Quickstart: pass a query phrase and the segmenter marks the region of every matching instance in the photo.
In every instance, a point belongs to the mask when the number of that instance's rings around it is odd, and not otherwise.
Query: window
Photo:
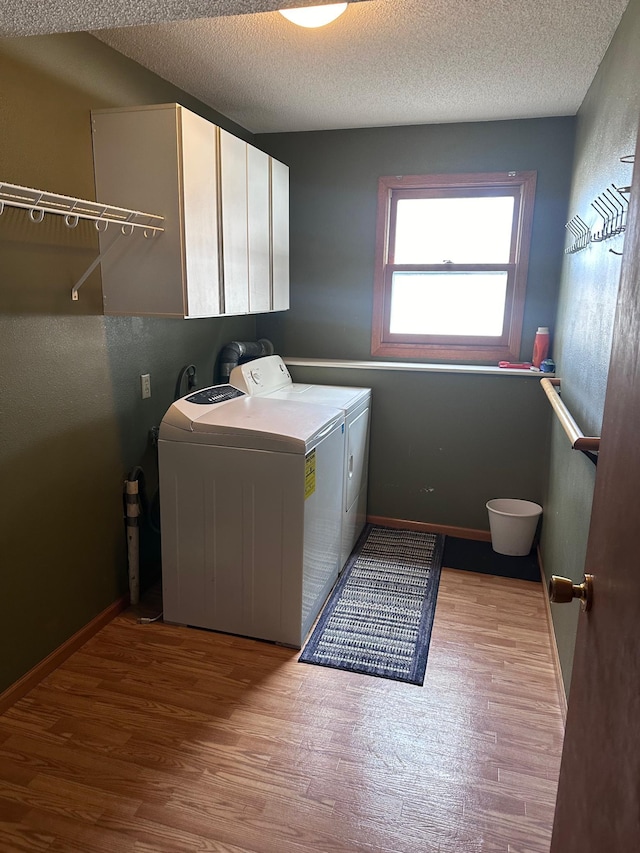
[[[471,361],[519,360],[536,177],[536,172],[511,172],[507,173],[383,177],[379,179],[372,355]]]

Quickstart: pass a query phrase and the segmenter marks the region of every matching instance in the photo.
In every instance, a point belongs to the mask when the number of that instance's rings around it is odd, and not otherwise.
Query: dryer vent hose
[[[240,362],[274,354],[274,345],[267,339],[260,339],[256,342],[248,342],[234,341],[229,343],[222,348],[219,358],[219,371],[220,377],[223,381],[227,381],[233,368],[237,366]]]

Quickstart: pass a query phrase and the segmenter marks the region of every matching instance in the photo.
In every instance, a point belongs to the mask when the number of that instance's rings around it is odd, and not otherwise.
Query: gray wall
[[[511,375],[499,376],[348,369],[332,369],[292,366],[290,370],[295,381],[345,385],[358,385],[372,388],[372,408],[368,503],[368,513],[389,518],[423,521],[434,524],[484,530],[488,529],[486,501],[496,497],[519,497],[541,502],[544,490],[549,416],[537,378],[521,378]]]
[[[554,351],[562,384],[563,398],[585,434],[599,436],[608,373],[614,313],[617,299],[621,258],[608,250],[622,251],[623,240],[621,236],[564,257]],[[596,231],[602,225],[589,203],[609,185],[625,186],[631,183],[632,167],[620,163],[619,158],[634,152],[640,111],[640,0],[631,1],[578,114],[574,170],[569,215],[580,214]],[[551,441],[549,487],[545,502],[547,508],[542,538],[542,552],[546,573],[570,576],[578,582],[582,579],[595,474],[594,466],[585,456],[569,449],[566,437],[558,425],[554,423]],[[578,612],[578,606],[551,605],[565,682],[569,688]]]
[[[126,560],[121,498],[124,475],[133,465],[143,462],[153,488],[156,478],[155,456],[148,444],[148,430],[158,423],[171,401],[179,368],[192,362],[198,367],[200,384],[209,384],[216,353],[229,339],[255,339],[254,318],[192,321],[102,317],[99,273],[95,273],[81,290],[79,303],[70,301],[70,288],[97,254],[96,232],[87,222],[70,232],[59,217],[48,216],[40,226],[30,223],[25,212],[7,209],[0,219],[0,576],[0,692],[127,590]],[[89,110],[104,107],[178,101],[248,139],[246,132],[86,34],[0,40],[0,177],[9,182],[91,199],[94,193]],[[157,575],[157,540],[147,537],[144,582]],[[151,372],[152,398],[140,400],[139,374]]]
[[[95,256],[98,242],[89,226],[70,232],[50,217],[38,228],[10,209],[0,218],[0,403],[0,547],[2,578],[0,607],[0,690],[11,683],[126,590],[126,567],[120,496],[124,472],[141,461],[155,480],[154,456],[146,437],[171,401],[177,372],[185,363],[196,362],[202,385],[208,381],[216,352],[227,340],[256,337],[252,318],[188,321],[101,317],[98,274],[84,286],[79,303],[69,301],[69,288]],[[293,356],[369,359],[376,179],[383,174],[520,169],[538,170],[538,188],[522,357],[529,357],[536,325],[553,326],[571,170],[574,122],[571,118],[262,136],[256,142],[292,166],[292,310],[260,319],[258,333],[273,338],[279,352]],[[373,386],[371,513],[486,529],[485,499],[506,494],[545,500],[543,546],[546,571],[581,576],[594,474],[591,462],[568,450],[563,435],[552,425],[550,479],[546,487],[550,414],[535,379],[293,368],[295,378]],[[176,100],[250,140],[249,134],[86,34],[0,41],[0,167],[4,180],[89,198],[93,195],[89,114],[90,109]],[[566,259],[554,347],[567,398],[585,432],[599,430],[620,261],[603,245]],[[638,111],[640,0],[632,1],[579,115],[575,178],[569,210],[585,214],[592,196],[612,180],[628,184],[630,171],[616,160],[633,149]],[[554,614],[564,670],[569,674],[574,627],[569,608]],[[138,376],[151,371],[153,398],[139,400]]]
[[[277,351],[286,356],[369,360],[371,327],[377,182],[381,175],[537,169],[538,177],[522,353],[530,359],[536,325],[554,326],[574,140],[574,118],[264,135],[256,137],[259,144],[291,166],[291,311],[258,318],[258,333],[274,341]],[[291,367],[294,379],[372,386],[374,391],[369,499],[370,514],[487,530],[486,500],[497,497],[517,497],[541,501],[544,494],[550,412],[536,378],[525,377],[344,370]]]

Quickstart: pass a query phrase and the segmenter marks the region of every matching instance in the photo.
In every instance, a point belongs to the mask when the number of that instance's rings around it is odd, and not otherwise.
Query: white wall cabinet
[[[165,232],[154,238],[120,238],[101,263],[105,314],[199,317],[266,312],[288,308],[289,277],[288,258],[288,168],[259,150],[177,104],[94,111],[92,117],[96,194],[99,199],[119,199],[119,204],[140,210],[150,210],[165,217]],[[101,252],[105,252],[117,234],[115,226],[100,235]]]
[[[228,313],[256,313],[287,309],[289,305],[289,168],[251,145],[220,129],[220,165],[222,260],[225,306]]]
[[[247,144],[247,206],[249,307],[251,312],[262,312],[271,310],[272,301],[271,294],[271,268],[270,209],[270,158],[263,152]]]
[[[289,167],[274,158],[270,158],[270,181],[271,203],[270,209],[271,219],[271,268],[272,272],[271,295],[271,310],[275,311],[289,309]]]

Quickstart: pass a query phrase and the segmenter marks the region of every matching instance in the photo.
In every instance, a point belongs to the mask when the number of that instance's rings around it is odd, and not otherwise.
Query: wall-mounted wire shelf
[[[97,202],[90,201],[8,183],[0,181],[0,215],[6,206],[15,207],[29,210],[31,220],[36,223],[41,222],[47,212],[65,216],[65,224],[70,228],[76,227],[80,219],[94,221],[97,230],[104,232],[111,222],[130,229],[142,229],[147,231],[147,236],[164,231],[164,216],[146,213]]]
[[[597,465],[597,455],[600,445],[600,437],[592,436],[585,436],[580,429],[561,398],[560,393],[561,380],[557,378],[544,378],[540,381],[554,412],[558,418],[571,444],[572,449],[580,450]]]
[[[59,194],[0,181],[0,216],[8,206],[27,210],[30,220],[37,224],[42,222],[46,214],[54,214],[63,216],[65,225],[71,229],[75,228],[81,220],[93,221],[97,231],[104,234],[112,223],[119,227],[115,237],[106,249],[102,251],[72,289],[71,294],[74,301],[78,301],[78,290],[97,266],[122,236],[130,236],[135,230],[141,230],[145,238],[152,238],[164,231],[164,216],[157,215]]]

